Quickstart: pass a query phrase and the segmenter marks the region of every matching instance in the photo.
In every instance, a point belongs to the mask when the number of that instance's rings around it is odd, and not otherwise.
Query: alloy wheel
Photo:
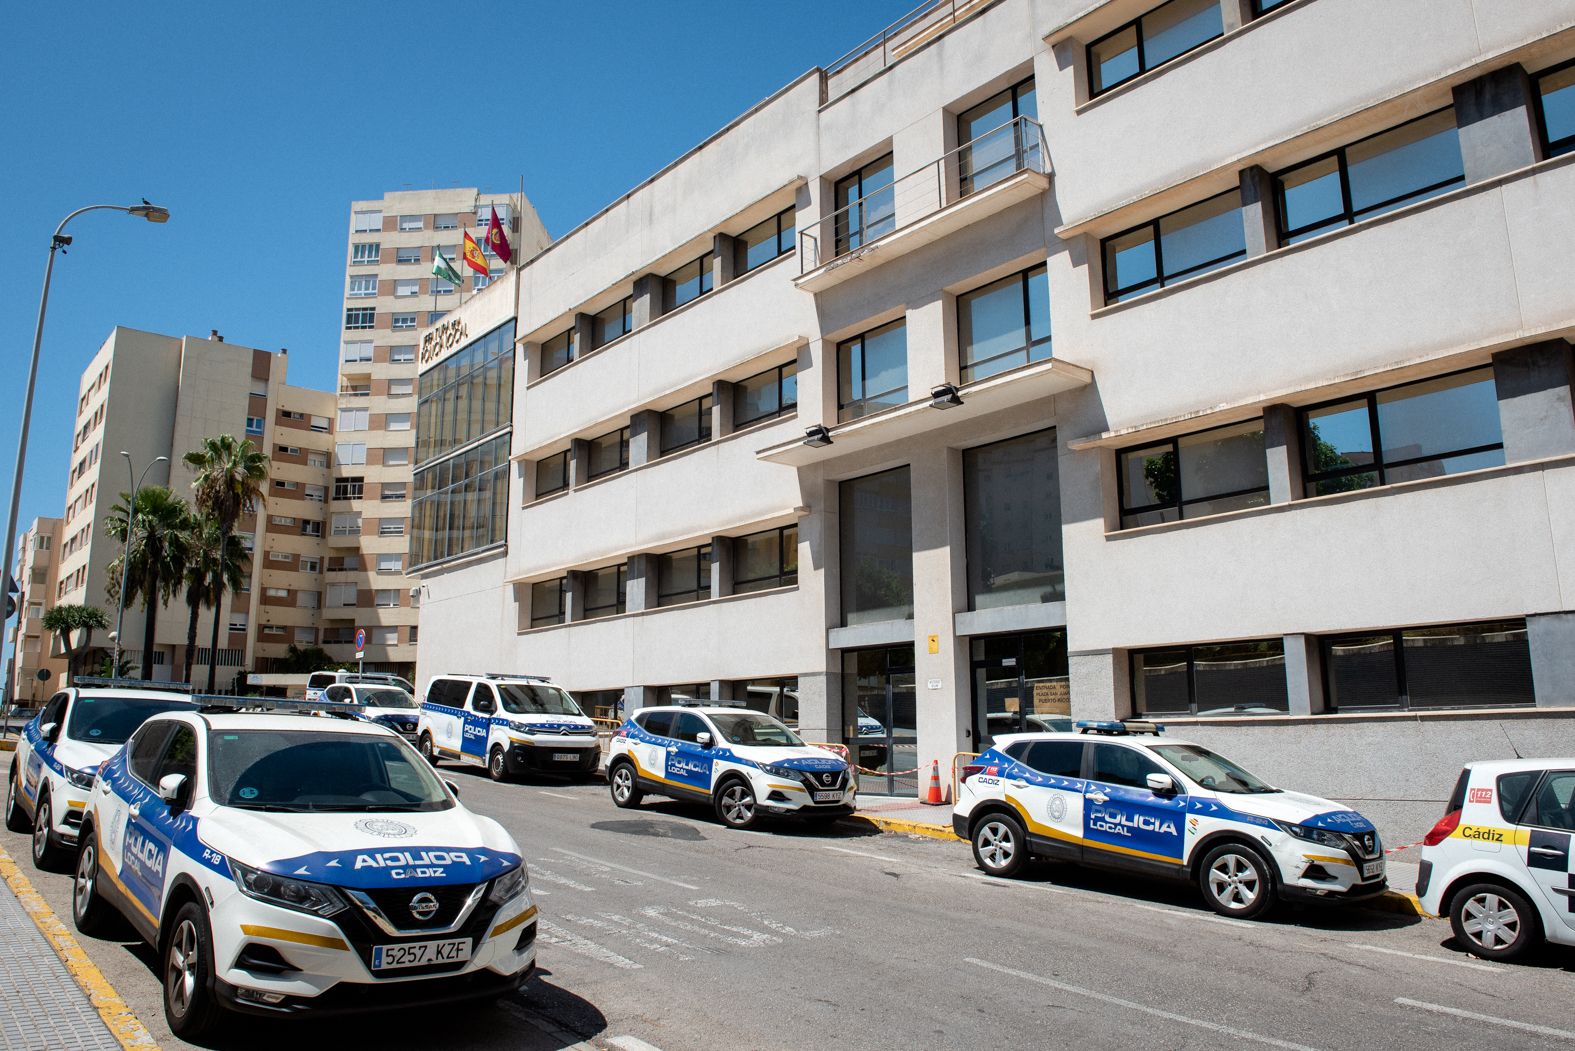
[[[999,821],[990,821],[981,827],[977,835],[977,843],[980,856],[987,867],[998,870],[1009,865],[1016,854],[1017,848],[1016,839],[1011,829]]]
[[[80,920],[86,916],[94,894],[96,878],[96,847],[92,840],[84,843],[79,859],[73,887],[73,904],[76,918]]]
[[[722,797],[722,809],[725,817],[729,823],[739,825],[747,823],[752,816],[754,808],[753,794],[746,788],[736,782],[725,790]]]
[[[198,936],[194,923],[184,919],[173,934],[167,951],[166,972],[166,996],[172,1011],[179,1016],[185,1015],[191,1005],[198,979]]]
[[[46,796],[39,804],[34,824],[32,836],[32,849],[35,860],[42,860],[49,854],[48,834],[52,820],[52,805]]]
[[[630,773],[626,767],[621,766],[614,772],[612,786],[615,799],[619,802],[625,801],[629,796],[632,789],[632,781]]]
[[[1256,866],[1240,854],[1228,853],[1217,858],[1208,873],[1208,884],[1212,895],[1223,904],[1234,910],[1243,910],[1253,906],[1261,892],[1261,876]]]
[[[1474,895],[1465,902],[1461,924],[1468,937],[1479,946],[1489,950],[1500,949],[1513,943],[1521,934],[1523,920],[1514,905],[1497,893],[1486,891]]]

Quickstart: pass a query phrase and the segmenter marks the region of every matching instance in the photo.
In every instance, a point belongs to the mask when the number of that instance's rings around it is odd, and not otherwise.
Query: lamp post
[[[118,211],[160,224],[168,221],[170,212],[166,209],[143,200],[141,204],[132,206],[108,205],[89,205],[68,214],[61,222],[51,239],[26,385],[7,526],[3,550],[0,554],[0,589],[6,588],[10,583],[23,474],[42,333],[56,251],[70,245],[73,239],[62,232],[72,219],[85,212],[102,209]]]
[[[123,547],[121,580],[117,596],[118,600],[111,675],[119,677],[120,657],[122,646],[123,620],[129,565],[129,554],[134,534],[134,526],[138,493],[148,471],[160,462],[169,463],[167,456],[159,456],[144,468],[140,477],[136,477],[133,485],[127,510],[127,524],[126,539]],[[120,454],[128,463],[128,478],[134,477],[134,466],[130,453],[122,450]],[[143,654],[143,661],[151,661],[152,654]],[[147,616],[156,615],[149,603]]]

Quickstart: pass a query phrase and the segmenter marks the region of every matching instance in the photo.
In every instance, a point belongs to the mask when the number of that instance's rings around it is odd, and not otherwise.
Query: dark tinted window
[[[1002,749],[1004,753],[1016,760],[1023,761],[1029,747],[1029,742],[1023,741],[1019,741],[1011,744]]]
[[[1116,785],[1146,789],[1146,775],[1165,772],[1157,763],[1136,749],[1120,745],[1100,743],[1094,746],[1093,768],[1092,779]]]
[[[174,733],[161,758],[153,784],[172,774],[178,774],[190,780],[196,778],[197,740],[195,731],[189,726],[177,724]]]
[[[403,742],[384,735],[296,730],[212,730],[208,733],[208,767],[210,796],[217,804],[242,808],[276,808],[293,811],[439,811],[455,806],[430,766]]]
[[[676,739],[693,743],[698,743],[700,733],[710,731],[702,719],[694,713],[685,712],[677,714],[671,735]]]
[[[1498,803],[1501,815],[1508,821],[1515,823],[1530,791],[1540,776],[1539,771],[1525,771],[1503,775],[1497,779]],[[1461,804],[1457,804],[1451,809],[1458,809]],[[1462,802],[1464,797],[1462,788]]]
[[[1549,772],[1538,787],[1524,818],[1524,823],[1565,830],[1575,830],[1575,772],[1569,771]]]
[[[459,708],[464,706],[471,684],[466,680],[436,679],[428,687],[427,699],[428,703],[449,707]]]
[[[150,785],[156,784],[159,760],[175,724],[171,722],[159,722],[145,728],[131,743],[128,759],[128,766],[135,777]]]
[[[493,689],[489,685],[482,683],[477,683],[470,699],[470,707],[472,711],[480,713],[489,713],[496,710],[497,703]]]
[[[68,699],[66,694],[56,694],[45,706],[39,717],[40,727],[52,722],[58,724],[63,718]]]
[[[654,736],[671,737],[675,713],[668,711],[659,711],[645,714],[642,719],[636,719],[646,731]]]
[[[1081,777],[1081,766],[1084,743],[1080,741],[1037,741],[1029,744],[1022,761],[1037,771],[1053,776],[1071,778]]]
[[[79,696],[71,709],[66,735],[74,739],[99,744],[123,744],[145,720],[156,714],[187,706],[183,701],[174,699],[113,697],[85,695]]]
[[[1061,601],[1065,599],[1056,435],[1053,429],[963,451],[967,527],[966,546],[969,598],[972,609]]]

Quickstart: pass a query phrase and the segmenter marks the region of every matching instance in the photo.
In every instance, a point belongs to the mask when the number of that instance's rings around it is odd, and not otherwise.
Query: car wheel
[[[1207,854],[1200,869],[1199,882],[1206,903],[1219,914],[1240,919],[1256,918],[1267,912],[1275,902],[1275,889],[1270,863],[1254,849],[1238,843],[1226,843],[1215,847]]]
[[[173,1033],[184,1040],[194,1042],[200,1040],[216,1028],[221,1010],[212,990],[213,978],[212,944],[207,919],[199,903],[187,901],[176,914],[162,954],[163,1000],[166,1021]]]
[[[1505,961],[1522,956],[1541,941],[1542,934],[1536,912],[1524,896],[1515,890],[1496,884],[1476,884],[1464,888],[1455,895],[1450,907],[1451,924],[1457,941],[1474,955],[1490,960]]]
[[[758,816],[755,794],[747,782],[736,778],[726,784],[716,798],[715,809],[720,820],[730,828],[745,829],[752,827],[756,823]]]
[[[17,797],[16,784],[20,766],[13,760],[9,778],[5,814],[5,826],[10,832],[25,833],[30,831],[32,826]]]
[[[36,867],[45,871],[60,871],[66,863],[65,851],[51,839],[51,829],[53,821],[52,803],[48,794],[41,793],[35,814],[32,830],[32,858]]]
[[[418,751],[427,762],[435,769],[438,765],[438,761],[433,743],[430,734],[424,733],[419,736]]]
[[[1004,878],[1014,876],[1026,862],[1028,855],[1026,837],[1022,824],[1015,818],[1002,812],[989,815],[974,828],[971,839],[976,864],[987,874]]]
[[[504,782],[508,780],[508,774],[506,756],[501,746],[494,746],[490,751],[488,763],[488,775],[494,782]]]
[[[637,787],[632,766],[627,762],[621,762],[614,765],[609,775],[609,784],[612,800],[618,808],[633,808],[639,806],[643,798],[643,792]]]
[[[96,835],[90,827],[84,827],[74,880],[72,908],[74,924],[80,932],[89,935],[100,935],[110,927],[113,919],[111,908],[98,892],[99,858]]]

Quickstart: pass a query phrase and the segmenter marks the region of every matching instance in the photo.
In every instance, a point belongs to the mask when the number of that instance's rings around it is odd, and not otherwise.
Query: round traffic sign
[[[358,629],[355,636],[355,644],[358,652],[364,650],[366,643],[366,634],[364,629]]]

